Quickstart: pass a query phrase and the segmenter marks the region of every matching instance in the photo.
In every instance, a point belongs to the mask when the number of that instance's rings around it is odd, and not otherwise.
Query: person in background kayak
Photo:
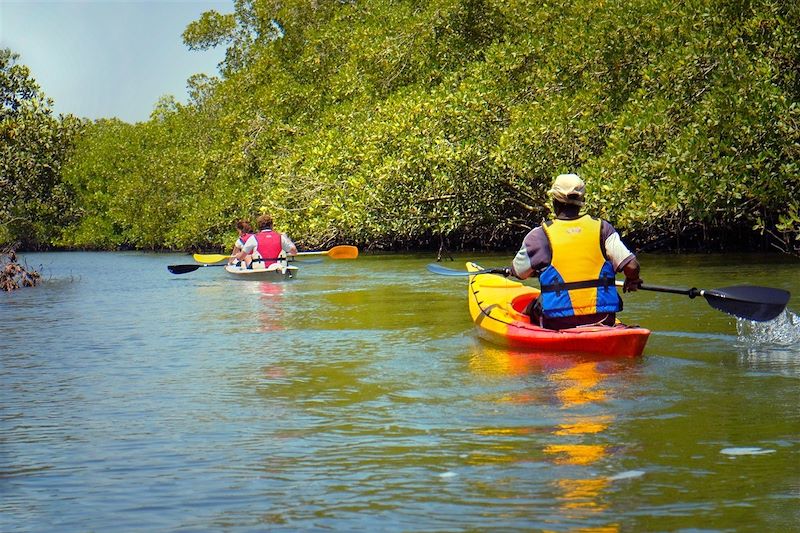
[[[558,175],[547,194],[552,198],[555,218],[535,228],[526,235],[509,271],[510,275],[523,279],[538,275],[542,292],[526,312],[531,316],[531,322],[549,329],[563,329],[584,325],[597,324],[614,325],[617,312],[622,311],[622,301],[615,287],[615,273],[624,272],[625,278],[623,292],[636,291],[641,284],[639,263],[621,240],[618,233],[609,222],[580,213],[585,197],[585,184],[577,174]]]
[[[260,259],[260,263],[265,267],[274,263],[283,255],[297,255],[297,247],[287,235],[273,230],[273,219],[268,213],[259,216],[257,221],[259,232],[249,237],[245,242],[241,252],[237,255],[238,259],[243,260],[247,268],[253,268],[254,259]]]
[[[244,220],[239,220],[236,224],[236,228],[239,235],[235,243],[227,264],[232,264],[238,261],[237,257],[242,250],[245,243],[254,232],[250,223]]]

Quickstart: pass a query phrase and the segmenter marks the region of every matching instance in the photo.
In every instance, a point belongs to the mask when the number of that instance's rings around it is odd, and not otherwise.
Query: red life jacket
[[[255,234],[257,245],[256,250],[264,260],[264,267],[268,266],[277,262],[277,260],[282,251],[281,234],[275,231],[270,230],[266,230]]]
[[[240,249],[244,247],[244,245],[250,237],[254,235],[255,234],[245,233],[241,236],[240,236],[236,243],[236,244]]]

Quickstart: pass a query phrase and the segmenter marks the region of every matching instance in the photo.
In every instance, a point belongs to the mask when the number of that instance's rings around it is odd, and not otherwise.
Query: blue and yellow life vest
[[[616,313],[622,309],[622,303],[615,286],[615,273],[611,262],[605,257],[600,239],[601,220],[586,215],[572,220],[554,220],[542,225],[552,251],[552,259],[550,265],[542,271],[539,277],[542,293],[540,297],[542,314],[547,317],[562,317],[600,313]]]

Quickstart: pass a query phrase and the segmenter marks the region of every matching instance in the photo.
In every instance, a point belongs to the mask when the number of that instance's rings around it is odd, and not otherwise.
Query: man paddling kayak
[[[555,218],[535,228],[526,235],[510,269],[510,274],[520,279],[525,279],[535,274],[539,277],[542,293],[526,311],[532,322],[548,329],[562,329],[591,324],[614,325],[617,313],[622,310],[622,301],[615,287],[615,274],[620,271],[625,273],[624,292],[636,291],[643,281],[639,278],[640,266],[636,258],[623,243],[613,226],[607,221],[579,214],[585,198],[585,184],[577,174],[561,174],[556,179],[547,194],[552,198]]]
[[[263,259],[258,263],[266,267],[276,262],[278,258],[285,254],[297,255],[297,247],[287,235],[273,230],[273,218],[268,214],[262,214],[257,221],[259,232],[249,237],[244,244],[241,252],[235,257],[243,261],[248,269],[253,268],[253,259]]]

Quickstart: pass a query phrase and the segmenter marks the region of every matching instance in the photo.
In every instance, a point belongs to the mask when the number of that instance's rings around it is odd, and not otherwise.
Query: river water
[[[466,278],[435,276],[424,269],[431,255],[374,255],[302,265],[299,278],[280,284],[226,279],[223,269],[211,267],[178,276],[167,273],[167,264],[193,263],[187,254],[71,253],[23,254],[46,278],[44,285],[0,296],[0,531],[295,531],[299,530],[462,531],[502,530],[589,531],[799,531],[800,521],[800,262],[786,257],[714,255],[640,257],[645,282],[669,286],[715,288],[744,283],[778,287],[794,291],[787,312],[772,323],[752,324],[713,310],[703,299],[642,291],[625,296],[624,321],[648,326],[653,332],[642,359],[590,360],[509,352],[477,340],[466,309]],[[465,259],[478,259],[483,266],[504,266],[513,254],[460,256],[445,266],[461,269]]]

